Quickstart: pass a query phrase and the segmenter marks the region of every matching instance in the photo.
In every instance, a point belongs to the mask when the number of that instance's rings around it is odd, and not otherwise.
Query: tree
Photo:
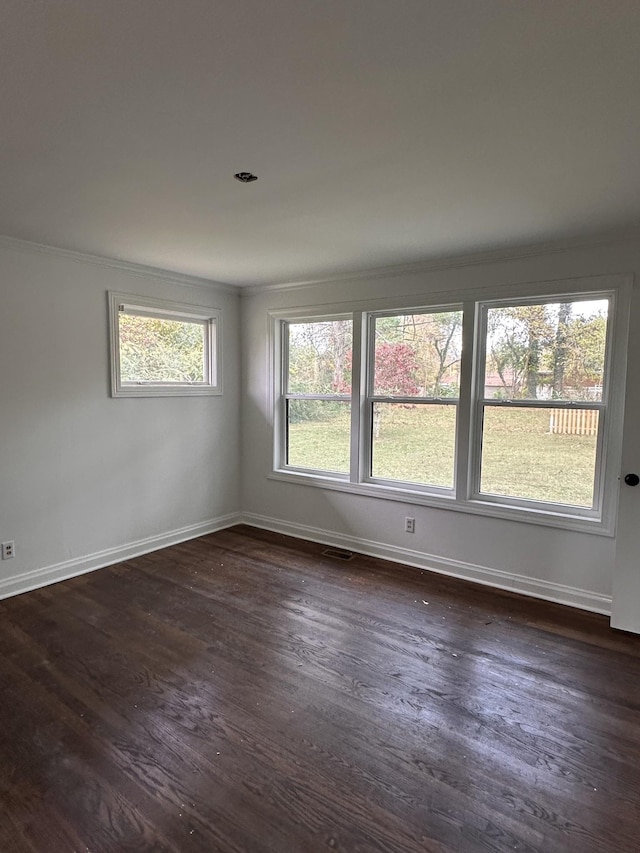
[[[121,373],[123,381],[134,382],[156,381],[173,382],[195,382],[204,380],[204,337],[202,324],[120,313],[119,318],[119,330]]]
[[[558,320],[555,337],[555,344],[553,358],[553,394],[554,398],[562,398],[564,394],[564,384],[569,328],[572,311],[572,303],[562,303],[559,305]]]
[[[512,399],[536,399],[549,396],[558,399],[593,399],[593,387],[602,384],[607,325],[606,302],[595,306],[588,304],[589,313],[577,302],[570,302],[494,308],[489,309],[487,367],[497,372],[508,397]]]
[[[417,382],[417,377],[419,366],[415,351],[412,347],[405,343],[391,343],[383,342],[376,345],[375,356],[375,394],[382,396],[417,396],[421,390]]]
[[[574,399],[592,399],[601,397],[606,346],[607,318],[604,311],[600,311],[592,317],[575,317],[568,327],[567,332],[565,364],[565,394],[569,392]]]
[[[351,393],[352,353],[352,342],[351,323],[347,321],[337,321],[330,324],[328,350],[333,371],[332,386],[335,393]]]
[[[506,394],[510,399],[537,399],[540,384],[545,380],[543,376],[544,356],[553,336],[554,327],[550,320],[548,306],[544,304],[525,306],[512,306],[490,309],[488,317],[488,341],[487,365],[498,373]]]
[[[382,396],[388,396],[409,397],[418,395],[421,390],[417,381],[419,366],[415,351],[410,345],[400,342],[391,343],[383,341],[376,344],[375,353],[375,371],[374,394]],[[383,409],[381,404],[374,404],[373,411],[373,432],[375,439],[379,438],[382,420],[382,413]]]
[[[376,345],[380,346],[382,342],[393,343],[402,343],[412,348],[416,363],[416,380],[419,386],[419,395],[431,397],[449,396],[449,387],[452,383],[457,386],[458,377],[455,369],[461,359],[461,347],[462,313],[458,311],[399,315],[376,319]]]
[[[351,392],[352,343],[352,323],[346,320],[300,323],[289,324],[288,392],[304,394],[345,395]],[[319,420],[329,417],[334,417],[344,410],[344,404],[317,400],[291,400],[289,406],[289,419],[291,423],[307,420]]]
[[[409,318],[410,322],[407,327],[421,365],[421,383],[423,396],[439,397],[448,395],[444,380],[449,376],[457,382],[457,376],[451,376],[452,368],[460,363],[461,347],[462,313],[458,311],[413,315]]]
[[[346,320],[290,324],[289,329],[289,372],[288,377],[289,391],[310,394],[338,394],[349,393],[351,378],[351,359],[352,339],[351,322]]]

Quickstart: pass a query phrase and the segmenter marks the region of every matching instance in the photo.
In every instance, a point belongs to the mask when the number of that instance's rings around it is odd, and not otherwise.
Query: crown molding
[[[114,269],[133,275],[148,278],[158,279],[179,285],[236,294],[240,291],[238,286],[154,267],[51,246],[0,234],[0,248],[41,255],[50,255],[71,261]]]
[[[619,232],[596,236],[577,238],[570,240],[550,242],[436,258],[417,262],[374,268],[315,279],[282,283],[244,286],[239,289],[242,297],[257,295],[261,293],[304,289],[324,284],[345,283],[423,273],[512,261],[547,255],[564,253],[579,249],[603,247],[604,246],[640,243],[640,229],[632,232]]]
[[[262,293],[305,289],[324,284],[345,283],[439,271],[511,261],[553,254],[565,253],[573,250],[627,244],[640,244],[640,228],[632,231],[621,232],[493,250],[428,259],[422,261],[372,268],[311,279],[278,283],[250,285],[236,285],[181,273],[165,269],[52,246],[5,235],[0,235],[0,248],[34,254],[50,255],[75,262],[114,269],[133,275],[160,280],[184,286],[217,291],[246,297]]]

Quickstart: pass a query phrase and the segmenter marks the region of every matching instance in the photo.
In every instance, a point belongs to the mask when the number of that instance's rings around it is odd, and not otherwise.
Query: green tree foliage
[[[572,388],[583,392],[590,388],[596,389],[596,393],[591,392],[591,397],[600,397],[597,388],[602,386],[606,344],[607,322],[606,316],[601,313],[590,318],[575,317],[568,329],[567,337],[565,368],[565,383]]]
[[[288,391],[292,393],[315,394],[341,394],[350,393],[351,379],[352,333],[351,322],[346,320],[289,324],[289,362]]]
[[[121,313],[119,317],[120,356],[122,380],[126,382],[202,382],[204,378],[205,338],[203,324],[173,320],[137,316]]]
[[[418,321],[414,323],[414,337],[421,362],[423,395],[437,397],[458,395],[458,368],[461,357],[462,313],[457,311],[422,315],[418,315]]]
[[[457,397],[459,392],[459,381],[458,370],[461,354],[462,313],[458,311],[453,312],[421,313],[376,318],[375,374],[374,391],[376,395],[404,397]],[[379,438],[385,413],[391,413],[394,407],[389,404],[375,404],[373,414],[373,432],[375,439]]]
[[[505,395],[512,399],[537,397],[537,389],[541,379],[543,355],[553,339],[553,327],[548,314],[548,305],[534,305],[532,306],[513,306],[502,308],[490,309],[488,317],[488,337],[491,345],[488,354],[488,366],[497,372],[505,390]]]
[[[419,388],[415,393],[421,396],[434,397],[458,396],[458,371],[461,355],[462,312],[457,311],[450,312],[426,313],[377,318],[376,323],[376,350],[383,344],[401,344],[411,350],[415,364],[415,370],[412,375]],[[403,350],[397,349],[397,359],[406,362],[406,354]],[[378,384],[378,368],[376,364],[376,387]]]
[[[323,395],[349,395],[351,391],[352,345],[352,323],[346,320],[304,323],[293,323],[288,326],[289,365],[288,374],[288,393]],[[308,420],[319,420],[336,417],[344,411],[344,403],[313,400],[290,400],[289,405],[289,423],[296,423]]]
[[[607,323],[607,302],[602,301],[586,306],[579,302],[513,306],[490,309],[488,315],[487,373],[496,372],[500,378],[503,388],[497,396],[513,399],[550,399],[592,400],[599,399],[603,378]]]

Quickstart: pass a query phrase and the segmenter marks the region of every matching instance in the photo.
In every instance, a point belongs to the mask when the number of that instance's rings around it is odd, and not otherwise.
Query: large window
[[[112,396],[142,396],[208,394],[221,394],[220,369],[220,316],[217,310],[165,302],[158,300],[111,293],[110,298]]]
[[[276,452],[274,476],[360,493],[606,533],[613,532],[619,457],[628,284],[621,278],[568,283],[549,292],[543,285],[515,288],[513,298],[490,299],[462,294],[459,303],[368,311],[358,309],[341,315],[273,317],[279,369],[276,373]]]

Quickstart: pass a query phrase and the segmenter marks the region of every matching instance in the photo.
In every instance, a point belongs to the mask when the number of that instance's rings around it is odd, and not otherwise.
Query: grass
[[[596,437],[549,434],[549,414],[543,410],[490,409],[486,416],[483,446],[481,489],[483,493],[520,497],[590,508],[593,500]],[[407,408],[386,405],[381,417],[379,436],[373,443],[373,475],[382,478],[449,487],[453,486],[455,408],[450,406],[422,406]],[[289,463],[297,467],[347,473],[349,469],[350,424],[348,415],[339,414],[333,417],[291,424],[289,432]]]

